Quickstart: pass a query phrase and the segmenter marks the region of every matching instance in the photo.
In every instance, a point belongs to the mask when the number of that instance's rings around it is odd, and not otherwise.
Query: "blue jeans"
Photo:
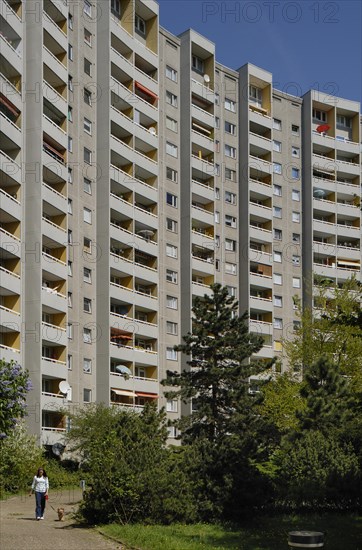
[[[41,517],[44,515],[45,505],[46,501],[45,496],[45,492],[37,492],[36,490],[35,494],[36,506],[36,518]]]

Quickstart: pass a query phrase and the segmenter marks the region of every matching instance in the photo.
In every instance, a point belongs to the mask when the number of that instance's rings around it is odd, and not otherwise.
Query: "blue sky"
[[[274,86],[294,95],[301,95],[312,87],[326,93],[361,102],[362,58],[362,3],[358,0],[326,1],[251,0],[240,1],[192,0],[158,0],[160,7],[160,24],[176,35],[191,27],[215,43],[217,60],[231,68],[236,69],[248,62],[261,67],[273,73]]]

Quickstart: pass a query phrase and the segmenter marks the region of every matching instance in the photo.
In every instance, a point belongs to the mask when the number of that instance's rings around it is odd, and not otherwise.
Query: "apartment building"
[[[172,349],[191,327],[191,309],[195,297],[208,293],[213,282],[224,284],[250,315],[250,331],[263,335],[264,345],[255,359],[267,361],[277,355],[283,365],[282,338],[291,334],[297,322],[295,296],[312,305],[314,276],[320,275],[339,284],[354,274],[361,281],[360,104],[311,91],[300,99],[273,89],[271,73],[247,63],[237,71],[219,64],[214,43],[190,29],[177,37],[159,26],[159,5],[152,0],[113,0],[109,3],[54,0],[1,0],[0,187],[0,297],[0,357],[18,362],[29,370],[34,388],[29,395],[29,429],[45,446],[60,442],[67,427],[67,416],[59,410],[98,401],[140,411],[149,400],[165,407],[170,419],[189,412],[189,407],[165,399],[161,382],[167,371],[185,369],[187,361]],[[170,428],[170,439],[177,434]]]

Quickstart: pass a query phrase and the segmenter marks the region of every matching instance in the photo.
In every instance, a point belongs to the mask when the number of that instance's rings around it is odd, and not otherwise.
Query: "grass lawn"
[[[115,524],[101,527],[100,532],[110,536],[125,544],[130,548],[136,548],[142,550],[274,550],[288,549],[288,531],[297,530],[318,530],[326,533],[326,539],[325,550],[362,550],[362,517],[347,515],[328,514],[324,515],[260,517],[249,521],[245,526],[230,528],[207,524],[162,526],[130,525],[120,526]]]

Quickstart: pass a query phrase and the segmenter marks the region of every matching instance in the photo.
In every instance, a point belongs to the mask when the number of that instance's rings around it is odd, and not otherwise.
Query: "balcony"
[[[57,191],[49,185],[43,182],[42,191],[42,196],[44,201],[54,206],[58,210],[63,213],[67,213],[67,197],[63,194]]]
[[[2,266],[0,266],[0,280],[1,278],[0,294],[3,288],[7,292],[20,295],[21,291],[21,282],[20,275],[16,273],[9,270]]]
[[[66,362],[60,359],[54,359],[42,356],[41,366],[42,374],[48,376],[58,378],[66,379],[68,375],[68,368]]]
[[[55,72],[58,76],[64,83],[68,83],[68,75],[66,65],[59,59],[45,46],[43,46],[43,59],[44,63],[50,70]]]
[[[22,135],[21,128],[1,112],[0,115],[0,121],[1,129],[7,137],[10,140],[14,143],[16,147],[20,149],[22,145]]]
[[[55,343],[60,346],[66,346],[68,341],[66,330],[64,327],[46,322],[42,322],[42,339],[49,342]]]
[[[200,98],[205,102],[208,102],[214,105],[215,103],[215,94],[213,90],[210,86],[207,86],[200,82],[199,82],[193,78],[191,80],[191,93]]]
[[[67,50],[67,36],[57,23],[47,14],[45,10],[43,12],[43,27],[46,32],[55,39],[57,43],[61,46],[63,50]],[[65,28],[66,30],[66,25]]]
[[[14,218],[20,220],[22,215],[21,210],[21,203],[17,200],[16,195],[7,193],[4,189],[0,189],[1,209],[10,214]]]

